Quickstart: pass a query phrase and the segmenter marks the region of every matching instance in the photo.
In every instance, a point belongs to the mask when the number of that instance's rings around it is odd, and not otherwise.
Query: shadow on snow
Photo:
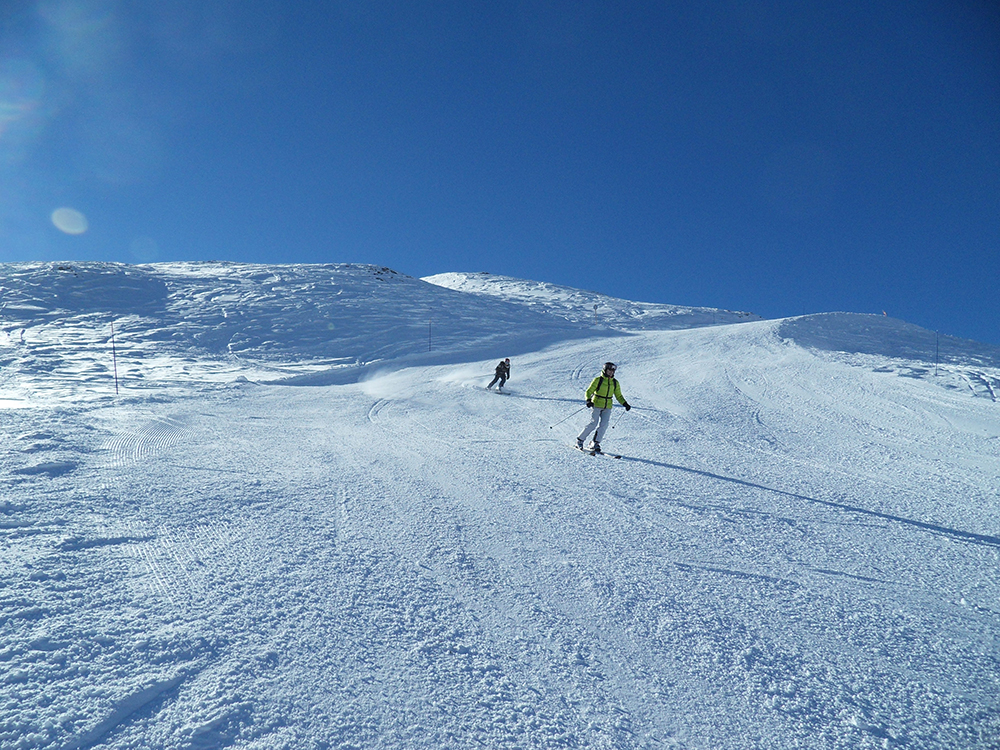
[[[693,468],[647,459],[625,456],[623,460],[684,472],[764,491],[857,514],[890,521],[949,537],[953,539],[993,547],[1000,548],[1000,537],[975,533],[893,515],[838,502],[820,499],[771,487],[740,479]]]

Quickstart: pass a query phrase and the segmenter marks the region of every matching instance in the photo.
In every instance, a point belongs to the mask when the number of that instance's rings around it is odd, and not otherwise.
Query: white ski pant
[[[592,414],[590,423],[584,429],[577,438],[584,442],[590,434],[596,430],[594,437],[595,442],[601,442],[609,424],[612,408],[604,408],[592,407]]]

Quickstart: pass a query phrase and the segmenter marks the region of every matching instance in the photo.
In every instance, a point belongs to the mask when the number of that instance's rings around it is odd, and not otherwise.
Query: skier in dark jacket
[[[495,369],[495,378],[487,385],[487,390],[491,389],[499,380],[498,391],[501,392],[505,383],[510,377],[510,358],[506,358],[499,362]]]
[[[602,452],[600,443],[608,427],[614,398],[618,400],[628,412],[631,408],[622,395],[619,384],[615,377],[616,367],[615,363],[607,362],[604,366],[602,374],[594,379],[586,392],[586,406],[592,408],[592,416],[590,422],[577,438],[577,447],[583,450],[585,441],[590,434],[596,430],[593,441],[589,447],[591,451]]]

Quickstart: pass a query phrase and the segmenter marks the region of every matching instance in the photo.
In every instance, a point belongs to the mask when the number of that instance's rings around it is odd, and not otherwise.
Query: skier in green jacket
[[[627,410],[632,409],[622,395],[619,384],[615,377],[616,367],[615,363],[607,362],[604,366],[602,374],[594,379],[586,392],[586,405],[592,409],[591,421],[584,429],[577,438],[577,447],[583,450],[585,441],[590,434],[596,430],[593,441],[589,447],[592,451],[601,452],[601,441],[607,429],[613,404],[613,399],[617,399]]]

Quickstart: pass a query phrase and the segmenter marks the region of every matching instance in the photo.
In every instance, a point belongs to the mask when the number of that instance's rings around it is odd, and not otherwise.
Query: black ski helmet
[[[607,372],[609,369],[613,372],[617,369],[615,364],[612,362],[606,362],[604,365],[603,372]]]

